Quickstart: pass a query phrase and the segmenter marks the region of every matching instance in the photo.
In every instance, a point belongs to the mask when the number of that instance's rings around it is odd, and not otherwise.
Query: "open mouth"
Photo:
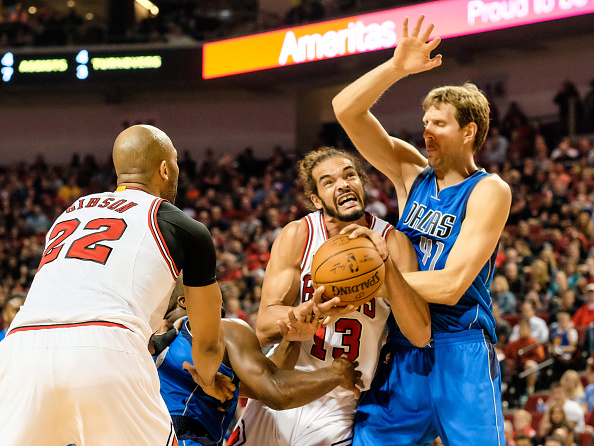
[[[342,196],[337,200],[338,207],[351,207],[357,204],[358,204],[358,202],[357,197],[353,194],[346,194]]]

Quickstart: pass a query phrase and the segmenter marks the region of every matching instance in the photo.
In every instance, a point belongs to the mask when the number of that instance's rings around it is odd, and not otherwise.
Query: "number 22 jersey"
[[[115,192],[108,192],[81,197],[62,213],[48,231],[43,256],[24,305],[13,322],[11,328],[34,325],[67,324],[103,321],[122,325],[148,339],[162,321],[174,283],[180,272],[184,269],[184,284],[191,286],[205,286],[215,282],[215,251],[209,232],[205,227],[165,200],[138,189],[121,187]]]

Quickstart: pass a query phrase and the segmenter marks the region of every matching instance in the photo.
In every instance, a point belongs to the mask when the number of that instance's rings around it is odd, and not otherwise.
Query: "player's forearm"
[[[283,338],[277,348],[275,349],[273,354],[268,357],[279,369],[286,370],[291,370],[294,368],[299,356],[301,342],[297,341],[289,341]]]
[[[346,123],[364,113],[368,112],[373,105],[379,98],[393,83],[406,76],[406,73],[396,68],[391,60],[389,60],[370,71],[346,87],[333,99],[332,104],[337,118],[341,123]]]
[[[426,302],[443,304],[452,306],[456,304],[471,284],[466,285],[460,278],[460,276],[445,269],[443,270],[424,271],[404,273],[403,276],[406,281]]]
[[[197,372],[205,386],[210,386],[214,381],[215,376],[223,359],[225,348],[224,339],[222,335],[221,335],[218,340],[209,343],[203,342],[194,338],[192,344],[192,359]]]
[[[265,404],[274,410],[284,410],[302,406],[311,402],[321,397],[336,388],[342,381],[342,376],[331,366],[311,372],[296,370],[279,370],[275,373],[268,385],[257,386],[259,390],[255,391],[257,397]]]
[[[427,345],[430,340],[431,334],[431,319],[428,304],[413,288],[411,288],[402,275],[392,262],[391,256],[386,263],[386,275],[384,283],[387,290],[393,315],[401,331],[413,345],[420,347]]]
[[[259,312],[256,325],[256,334],[261,346],[265,346],[281,342],[282,337],[277,320],[282,320],[288,323],[288,310],[293,307],[281,305],[271,305]]]

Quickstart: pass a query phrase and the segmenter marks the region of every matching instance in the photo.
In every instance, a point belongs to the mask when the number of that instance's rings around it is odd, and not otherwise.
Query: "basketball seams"
[[[326,264],[330,261],[337,256],[342,254],[346,252],[351,252],[355,250],[361,249],[365,249],[369,250],[374,249],[369,247],[361,246],[360,247],[356,247],[343,250],[336,253],[321,263],[320,264],[313,273],[311,277],[317,277],[317,272],[322,266]],[[340,281],[348,280],[352,279],[366,275],[376,270],[384,264],[382,263],[374,268],[370,270],[363,272],[356,276],[350,276],[345,279],[341,279]],[[316,281],[316,284],[320,285],[323,284],[332,283],[331,281],[327,281],[323,282]]]

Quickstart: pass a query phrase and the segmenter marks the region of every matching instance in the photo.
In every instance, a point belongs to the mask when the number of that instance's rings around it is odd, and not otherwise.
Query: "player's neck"
[[[454,164],[448,167],[434,167],[435,174],[440,190],[450,186],[457,185],[479,170],[473,160],[463,164]]]
[[[151,187],[147,184],[135,182],[121,182],[117,184],[117,190],[124,190],[127,188],[138,189],[148,193],[155,196],[159,197],[159,191],[156,189]]]
[[[352,224],[355,224],[366,227],[369,227],[369,223],[367,219],[367,214],[355,221],[350,222],[346,222],[338,219],[334,217],[329,216],[325,213],[325,220],[328,236],[329,238],[338,235],[342,229]]]

